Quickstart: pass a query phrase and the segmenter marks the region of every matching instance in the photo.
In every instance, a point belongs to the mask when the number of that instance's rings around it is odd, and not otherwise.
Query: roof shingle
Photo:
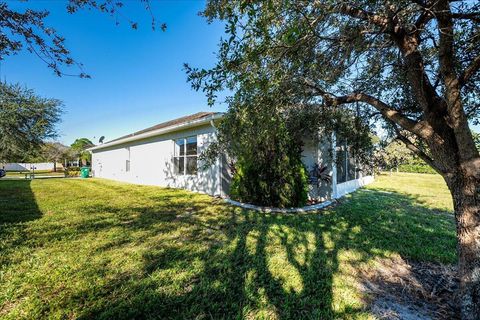
[[[137,136],[137,135],[153,131],[189,122],[196,120],[199,120],[216,114],[219,112],[199,112],[194,114],[182,117],[161,123],[133,133],[108,141],[106,144],[130,137]]]

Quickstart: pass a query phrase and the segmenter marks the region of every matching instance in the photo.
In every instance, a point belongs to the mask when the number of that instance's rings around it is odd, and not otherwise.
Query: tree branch
[[[450,5],[447,0],[437,0],[435,7],[435,11],[437,19],[439,31],[439,49],[438,53],[439,59],[439,65],[445,87],[444,98],[448,113],[448,124],[453,130],[457,145],[462,146],[458,151],[459,158],[463,161],[469,161],[479,156],[471,135],[467,117],[466,116],[461,97],[461,82],[460,77],[464,76],[463,82],[473,75],[480,65],[479,59],[474,59],[473,64],[466,71],[468,73],[459,77],[455,69],[456,59],[454,45],[454,27]]]
[[[479,55],[475,58],[474,58],[470,65],[466,68],[460,76],[459,79],[461,85],[463,85],[468,82],[471,77],[480,69],[480,55]]]
[[[431,10],[425,8],[424,11],[425,12],[422,12],[415,23],[415,27],[417,31],[417,32],[423,28],[434,16]]]
[[[351,17],[356,18],[367,21],[382,28],[383,29],[387,29],[391,20],[387,17],[370,12],[353,6],[348,4],[341,4],[339,7],[339,12],[347,15]]]
[[[418,156],[423,160],[436,171],[440,174],[442,174],[442,172],[433,159],[431,158],[421,150],[405,136],[401,134],[400,130],[398,129],[396,125],[394,125],[394,128],[396,132],[397,136],[396,138],[404,143],[408,149]]]
[[[376,109],[387,119],[399,125],[404,129],[409,131],[424,139],[429,140],[437,138],[433,129],[427,122],[423,121],[418,122],[408,118],[393,108],[382,101],[365,93],[353,93],[342,96],[335,96],[332,94],[327,92],[321,88],[312,81],[308,79],[304,79],[305,84],[315,91],[321,96],[323,97],[326,103],[334,106],[337,105],[359,102],[363,102],[372,106]]]
[[[451,17],[454,19],[470,20],[478,22],[479,20],[480,22],[480,12],[472,12],[470,13],[451,13]]]
[[[412,0],[412,2],[420,6],[425,8],[426,6],[427,8],[427,3],[425,1],[421,0]]]
[[[454,28],[449,5],[446,0],[436,2],[435,12],[439,30],[439,51],[438,53],[440,70],[443,76],[446,88],[452,88],[459,83],[456,83],[457,77],[455,73],[455,65],[454,61],[455,57],[454,44]]]

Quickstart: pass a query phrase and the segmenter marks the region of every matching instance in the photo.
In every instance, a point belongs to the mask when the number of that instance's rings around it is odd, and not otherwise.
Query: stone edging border
[[[330,206],[335,203],[332,201],[327,201],[317,204],[303,207],[299,208],[281,208],[269,207],[255,206],[257,205],[243,203],[229,199],[228,197],[223,200],[232,205],[246,209],[259,211],[266,213],[304,213],[306,212],[320,210]]]

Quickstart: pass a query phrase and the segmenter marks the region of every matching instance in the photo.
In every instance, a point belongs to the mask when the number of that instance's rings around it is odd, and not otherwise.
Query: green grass
[[[224,204],[221,200],[184,191],[126,184],[97,179],[59,179],[24,181],[0,181],[0,318],[11,319],[55,318],[108,319],[154,318],[201,319],[370,319],[364,296],[359,290],[356,270],[374,265],[374,259],[400,256],[411,260],[450,263],[455,261],[455,231],[448,192],[439,176],[429,175],[396,174],[382,176],[374,184],[343,199],[339,205],[322,212],[305,214],[266,214],[238,209]]]
[[[46,176],[55,176],[64,177],[64,172],[60,171],[55,172],[47,170],[36,170],[35,172],[35,176],[39,177]],[[7,171],[6,174],[6,178],[24,179],[26,174],[30,175],[31,171],[22,171],[24,172],[18,171]]]

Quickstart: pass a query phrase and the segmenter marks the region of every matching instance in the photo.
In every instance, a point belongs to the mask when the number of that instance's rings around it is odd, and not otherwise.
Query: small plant
[[[80,175],[80,169],[77,167],[70,167],[66,169],[65,168],[64,175],[65,173],[65,177],[79,177]]]
[[[309,176],[309,183],[318,187],[320,186],[321,182],[331,183],[332,182],[332,178],[330,174],[329,173],[328,166],[326,165],[320,165],[316,163],[313,166]]]

